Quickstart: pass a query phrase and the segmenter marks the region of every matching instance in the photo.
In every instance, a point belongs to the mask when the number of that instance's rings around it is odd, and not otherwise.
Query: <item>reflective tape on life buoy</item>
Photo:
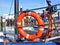
[[[30,12],[24,11],[25,12],[21,12],[17,19],[17,25],[19,33],[25,38],[29,40],[33,40],[41,37],[43,32],[44,32],[44,22],[40,16],[40,15],[35,12],[31,11]],[[29,16],[27,15],[34,17],[37,21],[39,26],[38,27],[39,29],[36,34],[27,34],[22,28],[21,23],[22,19],[26,16]]]

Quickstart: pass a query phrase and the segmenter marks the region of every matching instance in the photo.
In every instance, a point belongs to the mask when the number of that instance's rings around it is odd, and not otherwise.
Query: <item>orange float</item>
[[[35,12],[31,11],[29,12],[27,11],[23,11],[25,12],[21,12],[17,19],[17,25],[19,33],[25,38],[29,40],[33,40],[41,37],[43,32],[44,32],[44,22],[40,16],[40,15]],[[26,16],[31,16],[35,18],[37,20],[38,24],[38,28],[39,30],[38,29],[36,34],[27,34],[22,28],[21,23],[22,19]]]
[[[52,28],[54,24],[53,24],[52,20],[53,20],[50,14],[47,14],[47,15],[49,22],[49,29],[48,29],[46,38],[50,37],[52,33]]]
[[[45,16],[48,18],[49,24],[49,28],[47,32],[46,37],[47,38],[51,36],[52,30],[53,25],[56,26],[54,25],[52,20],[53,20],[51,16],[52,15],[47,13]],[[44,18],[44,14],[42,14],[41,17]]]

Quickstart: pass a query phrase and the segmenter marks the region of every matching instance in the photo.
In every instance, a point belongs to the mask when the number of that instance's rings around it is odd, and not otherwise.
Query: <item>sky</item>
[[[19,10],[21,5],[23,7],[23,10],[26,10],[26,9],[33,9],[34,8],[44,7],[47,6],[46,0],[19,0]],[[10,14],[14,14],[14,0],[0,0],[0,15],[3,15],[3,14],[9,14],[9,12],[10,12]],[[60,4],[60,0],[51,0],[52,5],[55,5],[55,4]],[[11,3],[12,3],[12,8],[11,8],[11,12],[10,12]],[[41,12],[41,10],[37,10],[37,12]],[[60,8],[60,6],[58,8]],[[12,3],[13,2],[13,3]]]

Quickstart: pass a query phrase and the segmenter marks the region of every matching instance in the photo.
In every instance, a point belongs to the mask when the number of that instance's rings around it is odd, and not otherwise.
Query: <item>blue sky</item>
[[[47,6],[46,0],[19,0],[19,9],[22,4],[23,10],[36,8]],[[0,15],[7,14],[9,14],[11,3],[13,1],[12,8],[10,13],[13,14],[14,12],[14,0],[4,0],[0,0]],[[53,6],[55,4],[60,4],[60,0],[51,0]],[[39,12],[40,12],[40,10],[36,10]],[[59,6],[58,8],[60,8]]]

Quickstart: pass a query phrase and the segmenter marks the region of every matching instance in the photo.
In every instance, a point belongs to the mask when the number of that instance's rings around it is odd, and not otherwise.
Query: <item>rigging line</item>
[[[9,13],[9,15],[10,15],[13,4],[13,0],[11,2]]]
[[[3,9],[1,5],[0,8],[0,15],[1,17],[3,13],[2,9]]]

